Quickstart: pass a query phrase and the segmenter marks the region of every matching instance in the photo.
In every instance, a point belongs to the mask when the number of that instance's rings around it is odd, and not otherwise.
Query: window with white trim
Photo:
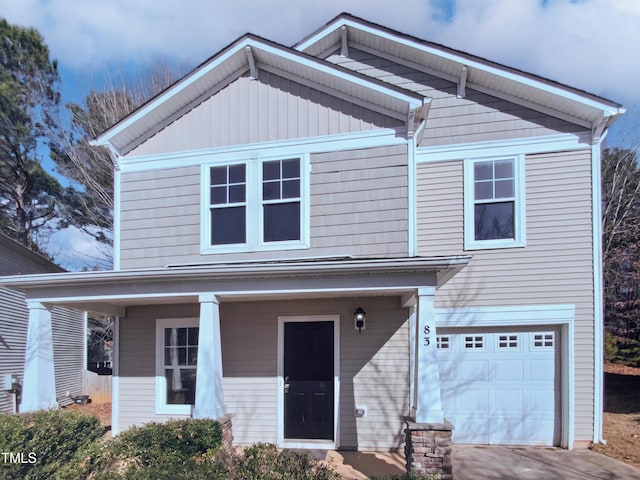
[[[246,164],[241,164],[210,167],[210,207],[211,245],[246,244]]]
[[[198,351],[199,320],[195,319],[156,319],[156,413],[177,414],[190,414],[191,408],[195,403],[197,361]]]
[[[262,228],[263,242],[294,241],[299,241],[301,237],[300,224],[301,196],[300,158],[283,160],[268,161],[262,162]]]
[[[203,172],[203,192],[207,200],[203,204],[202,253],[244,252],[266,250],[309,248],[309,215],[308,156],[254,159],[205,166]]]
[[[466,160],[464,165],[465,237],[465,249],[522,247],[525,243],[524,167],[524,155],[521,156]]]

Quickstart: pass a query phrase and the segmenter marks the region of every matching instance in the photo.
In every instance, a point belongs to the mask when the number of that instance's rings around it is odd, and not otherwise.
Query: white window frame
[[[166,397],[167,386],[164,369],[164,332],[166,328],[199,327],[199,318],[168,318],[163,319],[156,319],[156,370],[155,395],[156,399],[155,414],[182,415],[191,415],[193,405],[187,404],[167,404]]]
[[[513,248],[526,246],[525,217],[525,155],[518,155],[464,159],[464,250]],[[504,161],[509,160],[514,162],[514,235],[514,239],[475,240],[475,228],[474,167],[477,162],[498,161]]]
[[[279,154],[259,157],[231,158],[203,163],[201,169],[201,254],[211,254],[306,249],[310,248],[310,154]],[[272,242],[263,242],[263,235],[262,163],[277,160],[287,160],[289,159],[300,159],[300,240],[295,240]],[[210,167],[245,164],[246,194],[245,198],[246,212],[246,242],[242,244],[211,245],[210,185]]]

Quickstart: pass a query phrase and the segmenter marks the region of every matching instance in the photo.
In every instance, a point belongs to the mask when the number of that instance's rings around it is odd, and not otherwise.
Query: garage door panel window
[[[545,332],[543,333],[537,333],[533,334],[532,339],[532,347],[534,350],[547,349],[553,349],[555,345],[555,338],[554,332]]]
[[[444,350],[449,350],[450,348],[450,337],[448,336],[437,336],[436,339],[437,349]]]
[[[497,337],[497,350],[500,351],[510,350],[511,351],[515,351],[519,350],[519,344],[520,346],[519,337],[517,334],[498,334]]]
[[[485,341],[484,336],[480,335],[475,335],[471,336],[465,336],[463,345],[465,350],[472,350],[481,351],[485,350]]]

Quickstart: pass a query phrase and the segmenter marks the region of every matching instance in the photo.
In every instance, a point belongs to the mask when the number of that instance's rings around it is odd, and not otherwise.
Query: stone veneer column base
[[[424,475],[431,475],[440,480],[453,480],[451,439],[454,426],[446,420],[442,423],[427,424],[423,423],[415,423],[412,418],[404,417],[406,427],[405,432],[406,436],[405,451],[407,472],[411,474]]]
[[[217,419],[220,424],[222,428],[222,442],[226,447],[231,448],[233,443],[232,426],[232,415],[226,415]]]

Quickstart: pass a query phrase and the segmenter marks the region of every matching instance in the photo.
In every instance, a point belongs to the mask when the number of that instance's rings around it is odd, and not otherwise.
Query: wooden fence
[[[99,404],[112,402],[112,375],[98,375],[98,374],[85,369],[83,369],[83,392],[90,396],[91,402]]]

